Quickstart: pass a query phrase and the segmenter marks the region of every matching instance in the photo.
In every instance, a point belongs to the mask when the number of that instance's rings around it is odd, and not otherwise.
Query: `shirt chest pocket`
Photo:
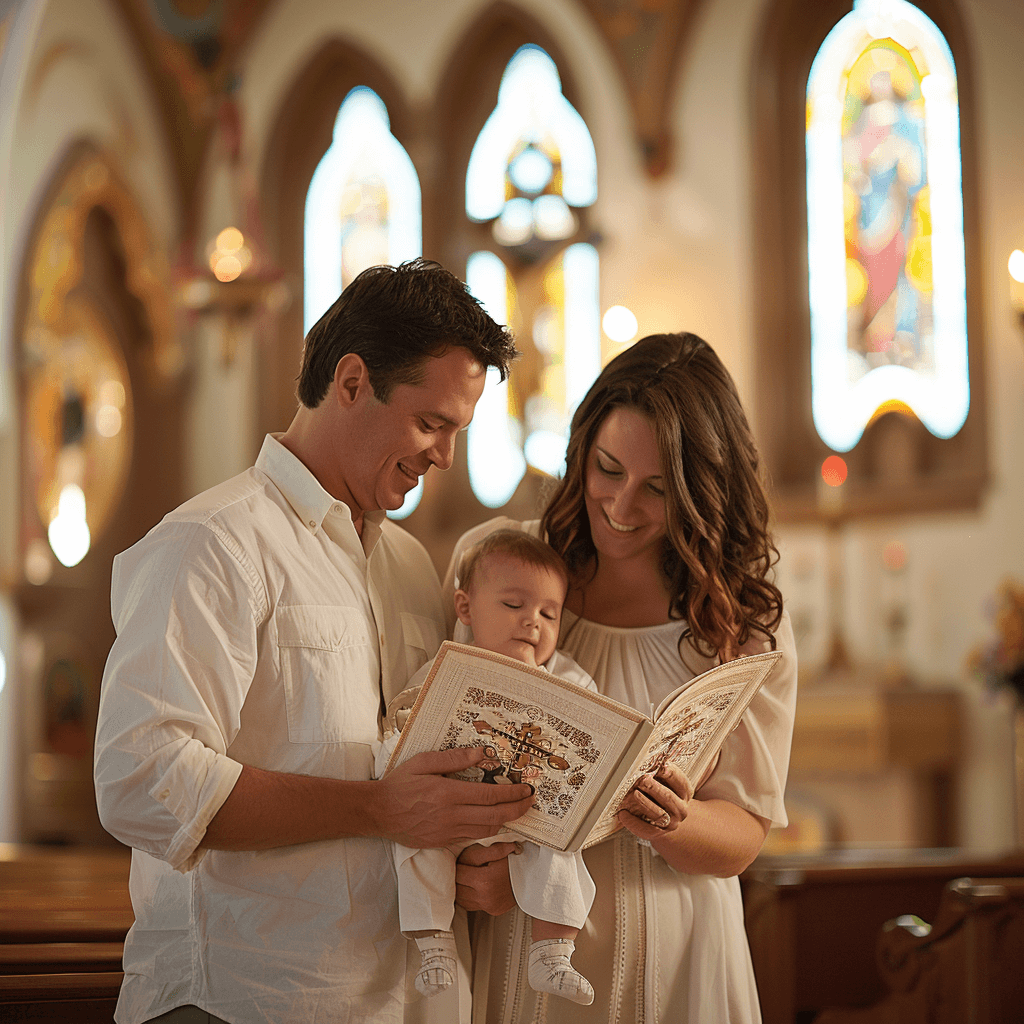
[[[276,613],[278,643],[286,707],[289,741],[296,743],[373,743],[377,738],[377,726],[380,704],[380,667],[377,640],[365,616],[356,608],[329,606],[302,605],[279,607]]]

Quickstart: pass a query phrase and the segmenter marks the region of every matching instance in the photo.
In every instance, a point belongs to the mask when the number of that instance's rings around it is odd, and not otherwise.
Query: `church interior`
[[[645,334],[691,330],[714,346],[737,382],[769,477],[780,584],[795,629],[801,673],[787,803],[790,818],[743,877],[748,932],[766,1023],[1020,1020],[1024,981],[1006,968],[1024,953],[1024,125],[1024,6],[1017,0],[249,0],[0,0],[0,1018],[109,1021],[119,981],[120,944],[131,921],[125,852],[99,825],[92,788],[92,748],[102,667],[114,635],[109,609],[111,561],[182,501],[252,465],[265,434],[289,426],[304,334],[360,269],[425,256],[452,270],[515,337],[521,353],[508,382],[490,382],[449,472],[429,474],[394,517],[425,544],[441,576],[463,531],[493,515],[535,519],[563,462],[570,415],[603,364]]]

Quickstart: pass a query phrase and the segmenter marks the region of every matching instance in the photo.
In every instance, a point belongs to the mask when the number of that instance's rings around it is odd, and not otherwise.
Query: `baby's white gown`
[[[623,830],[610,840],[584,852],[584,860],[597,888],[597,897],[577,941],[573,964],[596,988],[595,1003],[584,1007],[533,992],[527,984],[525,964],[530,935],[527,918],[517,909],[499,918],[473,914],[474,956],[473,1019],[476,1024],[605,1024],[614,1020],[664,1024],[757,1024],[761,1018],[747,941],[738,879],[678,873],[651,849]],[[789,617],[785,614],[776,632],[777,649],[785,654],[725,743],[717,766],[698,792],[698,798],[723,798],[779,825],[786,824],[784,797],[796,696],[796,652]],[[686,625],[682,621],[638,629],[603,626],[565,612],[559,646],[597,681],[599,692],[646,712],[677,687],[714,664],[685,645],[685,665],[677,644]],[[497,519],[468,532],[460,541],[453,558],[494,529],[520,526],[536,535],[540,524]],[[769,648],[763,640],[753,639],[740,653],[752,654]],[[465,629],[457,626],[454,639],[466,642]]]

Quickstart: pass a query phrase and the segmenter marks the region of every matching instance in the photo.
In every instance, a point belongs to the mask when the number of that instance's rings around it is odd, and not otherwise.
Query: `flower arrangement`
[[[1010,688],[1017,701],[1024,707],[1024,586],[1008,578],[1001,585],[996,595],[994,612],[992,616],[995,629],[994,634],[989,640],[973,649],[968,657],[968,667],[992,689]]]

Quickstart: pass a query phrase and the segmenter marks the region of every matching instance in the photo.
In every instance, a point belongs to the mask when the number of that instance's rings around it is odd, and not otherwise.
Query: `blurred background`
[[[819,855],[844,849],[897,858],[909,850],[948,848],[984,856],[1017,848],[1014,669],[1024,663],[1024,471],[1024,273],[1024,126],[1024,8],[1015,0],[819,0],[7,0],[0,16],[0,842],[107,845],[92,804],[91,751],[99,682],[113,633],[108,608],[111,559],[187,497],[250,466],[266,433],[289,425],[304,332],[361,268],[427,255],[463,277],[497,319],[513,326],[522,355],[508,384],[490,383],[452,470],[429,475],[398,515],[443,568],[461,531],[495,513],[532,517],[563,461],[567,420],[603,363],[645,333],[691,330],[714,345],[738,382],[772,481],[782,587],[796,628],[801,662],[800,702],[789,791],[790,827],[770,837],[767,853]]]

